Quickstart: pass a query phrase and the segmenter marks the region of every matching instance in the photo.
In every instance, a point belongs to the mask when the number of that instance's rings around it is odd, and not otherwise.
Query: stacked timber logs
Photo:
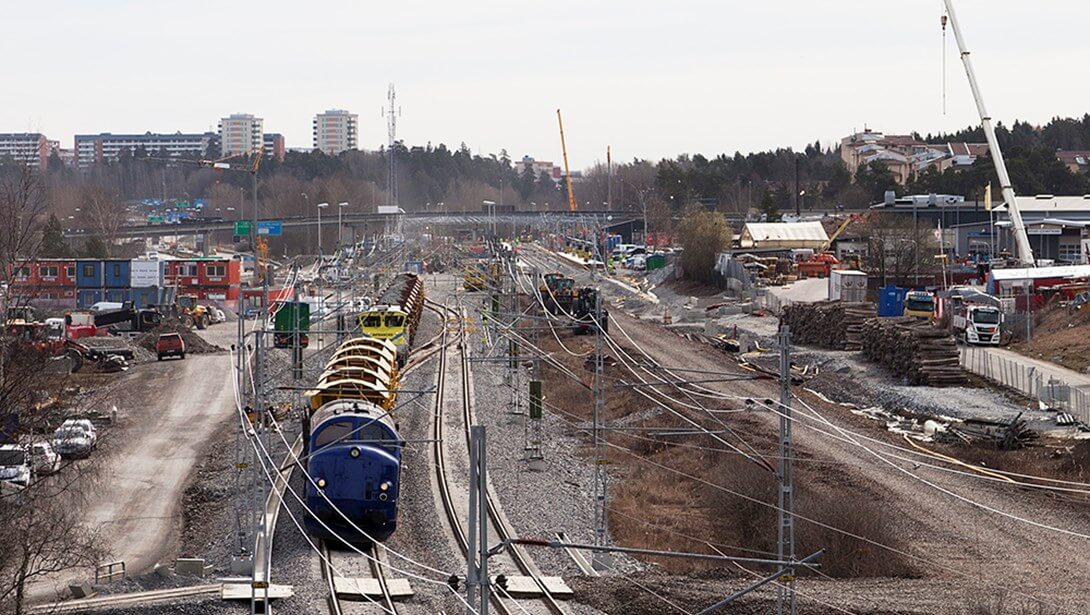
[[[824,301],[813,303],[792,303],[784,308],[783,321],[791,329],[793,342],[841,350],[861,350],[863,325],[866,320],[874,318],[877,312],[873,303],[849,303],[837,301]]]
[[[928,322],[909,317],[892,318],[874,318],[866,320],[862,328],[862,350],[868,358],[883,365],[896,374],[903,374],[911,385],[922,385],[939,387],[965,384],[967,380],[960,366],[958,347],[953,336],[943,330],[933,328]]]

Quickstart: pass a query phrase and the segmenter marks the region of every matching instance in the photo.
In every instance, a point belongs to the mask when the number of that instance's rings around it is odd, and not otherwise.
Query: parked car
[[[186,349],[184,341],[179,333],[165,333],[160,335],[156,342],[155,346],[157,355],[157,360],[162,361],[164,357],[171,356],[177,356],[184,360]]]
[[[55,452],[49,442],[41,441],[43,442],[35,442],[30,445],[30,453],[31,469],[36,476],[42,476],[54,473],[59,469],[61,460],[59,455]]]
[[[57,429],[51,444],[53,449],[64,459],[88,457],[93,447],[92,439],[85,430],[75,425],[64,425]]]
[[[97,444],[97,430],[93,423],[88,419],[69,418],[62,423],[61,427],[73,426],[83,430],[91,441],[93,447]]]
[[[31,473],[30,461],[26,450],[22,445],[0,445],[0,481],[10,482],[25,488],[30,483]]]

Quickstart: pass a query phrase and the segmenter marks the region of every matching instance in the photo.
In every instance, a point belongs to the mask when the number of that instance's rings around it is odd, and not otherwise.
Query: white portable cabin
[[[834,270],[830,271],[828,282],[828,299],[846,302],[863,302],[866,298],[868,277],[866,273],[858,270]]]

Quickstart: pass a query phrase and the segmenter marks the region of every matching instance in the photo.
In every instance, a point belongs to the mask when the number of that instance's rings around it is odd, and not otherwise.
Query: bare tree
[[[91,464],[83,464],[78,468],[34,483],[21,490],[0,490],[0,584],[0,612],[24,613],[28,584],[36,579],[97,561],[101,554],[95,546],[94,533],[83,528],[78,520],[84,474],[90,470]],[[0,331],[0,427],[6,436],[17,442],[33,433],[48,433],[57,400],[62,398],[69,378],[50,352],[23,340],[6,324]],[[0,175],[0,274],[4,283],[0,285],[0,309],[24,306],[36,293],[22,281],[30,263],[38,253],[46,198],[42,177],[27,167]]]
[[[107,256],[112,254],[112,240],[116,233],[127,223],[128,211],[116,193],[112,190],[96,186],[85,186],[82,190],[82,196],[81,200],[83,217],[89,222],[91,228],[105,240]]]

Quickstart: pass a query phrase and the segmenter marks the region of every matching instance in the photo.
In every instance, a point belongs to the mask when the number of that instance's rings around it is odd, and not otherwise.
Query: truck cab
[[[936,306],[935,299],[931,293],[924,291],[911,291],[906,294],[904,302],[902,316],[909,316],[929,320],[934,317]]]
[[[975,305],[970,304],[965,306],[955,314],[952,320],[953,327],[967,344],[990,345],[1000,345],[1000,328],[1002,321],[1002,313],[999,308],[993,306]]]

